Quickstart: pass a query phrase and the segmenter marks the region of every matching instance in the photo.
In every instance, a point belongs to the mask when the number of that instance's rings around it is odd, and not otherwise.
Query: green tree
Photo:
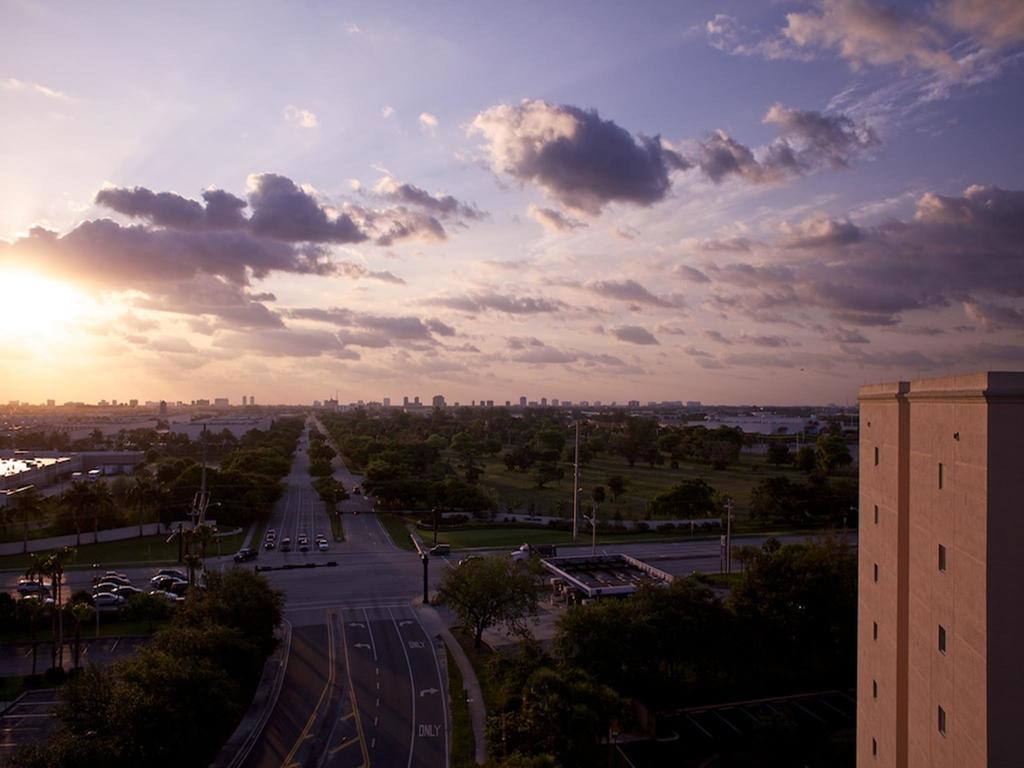
[[[815,446],[818,464],[828,474],[834,473],[838,468],[847,466],[852,463],[852,458],[845,440],[841,435],[827,434],[818,437]]]
[[[767,462],[776,466],[790,463],[792,459],[789,447],[786,443],[779,441],[775,441],[768,444],[767,455]]]
[[[600,504],[604,502],[606,498],[606,494],[604,486],[599,485],[592,488],[592,499],[596,504]]]
[[[617,501],[620,496],[624,493],[627,483],[626,477],[617,474],[606,477],[606,484],[612,496],[613,501]]]
[[[511,632],[525,633],[527,617],[536,615],[541,587],[537,574],[529,567],[524,567],[505,556],[491,556],[472,560],[444,571],[438,591],[439,600],[451,609],[473,636],[475,647],[480,647],[484,631],[493,626],[503,625]]]
[[[795,465],[800,470],[808,473],[814,471],[817,467],[817,457],[815,449],[806,445],[799,448],[795,457]]]
[[[538,464],[534,472],[534,479],[538,489],[544,488],[547,483],[555,481],[559,481],[563,478],[565,473],[563,468],[554,463],[546,463]]]
[[[80,656],[81,628],[91,620],[95,614],[95,608],[91,605],[85,602],[79,601],[73,601],[68,606],[68,613],[73,623],[73,635],[74,639],[73,652],[74,668],[79,670],[80,664]]]
[[[136,475],[131,482],[127,490],[127,500],[137,510],[139,517],[139,535],[142,536],[144,532],[144,519],[146,511],[154,509],[160,500],[160,488],[149,473]]]
[[[61,496],[61,504],[71,515],[76,535],[76,546],[81,546],[81,521],[92,508],[95,501],[94,485],[80,480],[73,482],[70,486]]]
[[[98,539],[99,521],[101,516],[110,512],[114,506],[114,499],[109,487],[105,482],[96,482],[93,487],[93,493],[92,506],[94,526],[94,543],[98,543]]]
[[[714,490],[702,477],[683,481],[648,501],[648,510],[652,517],[659,517],[689,519],[707,517],[715,513]]]

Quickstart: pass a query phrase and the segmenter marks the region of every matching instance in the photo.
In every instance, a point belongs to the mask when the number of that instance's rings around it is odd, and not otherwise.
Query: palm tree
[[[81,532],[80,527],[83,516],[92,508],[95,499],[94,486],[86,482],[80,480],[75,482],[62,494],[61,503],[71,512],[76,531],[76,546],[81,546]]]
[[[17,493],[14,497],[14,503],[16,511],[21,516],[23,523],[23,552],[27,553],[28,530],[30,517],[37,517],[41,515],[44,501],[40,492],[33,485]]]
[[[98,526],[100,513],[110,510],[114,505],[114,501],[112,493],[106,483],[101,482],[95,484],[93,490],[94,497],[93,502],[94,530],[94,543],[98,543]]]
[[[66,562],[74,557],[76,550],[70,547],[62,547],[49,554],[44,561],[45,572],[50,576],[53,590],[55,604],[53,634],[54,632],[54,662],[53,666],[57,667],[57,659],[59,655],[59,664],[63,667],[63,614],[61,610],[62,604],[62,586]]]
[[[77,670],[80,666],[80,650],[81,628],[84,623],[92,619],[95,612],[94,607],[84,602],[72,602],[69,607],[69,611],[74,621],[74,666]]]
[[[45,594],[40,590],[36,595],[22,601],[27,605],[30,615],[32,650],[33,659],[32,666],[32,675],[35,676],[37,668],[37,654],[38,646],[37,627],[39,617],[44,607]],[[42,578],[46,572],[46,558],[36,554],[31,554],[29,564],[25,571],[24,577],[29,580],[42,582]]]
[[[127,497],[129,501],[139,511],[139,537],[143,536],[144,530],[144,514],[146,510],[155,506],[159,498],[159,488],[153,478],[147,474],[140,474],[135,477],[128,488]]]

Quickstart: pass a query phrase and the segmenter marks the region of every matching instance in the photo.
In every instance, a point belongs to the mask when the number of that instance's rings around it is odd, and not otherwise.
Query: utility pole
[[[574,543],[577,541],[578,533],[579,493],[580,489],[579,466],[579,446],[580,426],[579,417],[576,421],[575,440],[573,500],[573,514],[572,539]]]
[[[733,507],[731,498],[726,501],[725,507],[727,514],[726,548],[726,573],[731,575],[731,529],[732,509]]]

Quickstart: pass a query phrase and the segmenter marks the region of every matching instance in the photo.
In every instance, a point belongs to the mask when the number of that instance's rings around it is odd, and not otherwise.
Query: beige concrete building
[[[861,449],[860,475],[857,765],[908,768],[980,768],[1024,765],[1024,732],[1017,723],[1024,710],[1024,656],[1020,649],[1024,629],[1024,373],[981,373],[863,387],[860,391]]]

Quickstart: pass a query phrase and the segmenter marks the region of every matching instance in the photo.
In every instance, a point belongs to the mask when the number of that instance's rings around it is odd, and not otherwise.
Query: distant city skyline
[[[780,2],[430,4],[188,3],[132,8],[0,0],[0,166],[0,401],[90,401],[155,392],[190,401],[196,393],[255,392],[258,403],[309,403],[337,390],[346,401],[399,398],[413,381],[424,399],[517,401],[522,392],[544,392],[569,400],[803,404],[852,403],[860,385],[962,370],[1009,370],[1024,366],[1024,164],[1019,127],[1024,121],[1024,6],[1016,0],[784,0]]]

